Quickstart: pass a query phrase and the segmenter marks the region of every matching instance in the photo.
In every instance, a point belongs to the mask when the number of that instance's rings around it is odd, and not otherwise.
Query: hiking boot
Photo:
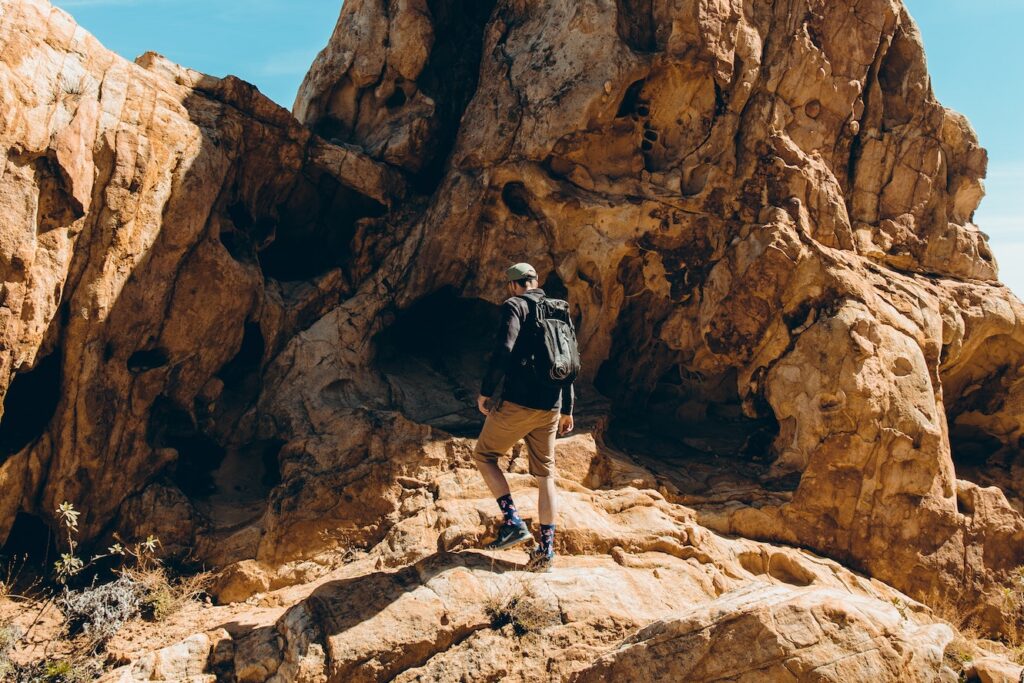
[[[509,548],[520,544],[528,540],[532,541],[533,537],[527,526],[523,521],[518,524],[501,524],[495,540],[484,547],[488,550],[499,550]]]
[[[538,573],[546,573],[552,571],[553,561],[555,555],[553,551],[546,553],[541,550],[539,546],[530,551],[529,555],[529,559],[525,568],[526,571]]]

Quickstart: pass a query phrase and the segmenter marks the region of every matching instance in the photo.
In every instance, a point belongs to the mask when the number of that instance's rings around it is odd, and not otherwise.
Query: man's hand
[[[574,426],[574,420],[572,415],[563,415],[560,416],[558,430],[559,435],[565,434],[573,430]]]
[[[482,395],[478,395],[477,404],[478,409],[481,413],[485,415],[489,415],[490,409],[489,405],[490,397],[486,397]]]

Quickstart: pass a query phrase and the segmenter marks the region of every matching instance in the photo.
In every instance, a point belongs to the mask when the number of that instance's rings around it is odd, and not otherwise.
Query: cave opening
[[[1016,361],[1024,351],[1015,344],[1007,343],[1004,348],[994,343],[977,351],[973,365],[963,376],[943,377],[944,394],[949,397],[946,414],[951,455],[956,477],[984,487],[995,486],[1001,490],[1012,507],[1024,516],[1024,433],[1006,430],[1014,423],[1002,417],[1013,400],[1011,387],[1021,380]]]
[[[208,496],[217,490],[212,474],[220,465],[226,454],[225,449],[212,439],[199,431],[192,414],[165,396],[159,396],[151,407],[147,430],[147,439],[152,448],[172,448],[179,454],[171,469],[171,480],[191,499]]]
[[[702,373],[693,369],[679,352],[656,340],[657,320],[661,320],[670,310],[642,289],[642,276],[634,261],[626,261],[619,273],[628,298],[613,335],[612,349],[595,376],[595,388],[612,401],[606,436],[608,443],[638,459],[647,468],[673,483],[690,505],[716,501],[728,490],[740,497],[758,495],[764,491],[793,491],[800,475],[773,480],[768,475],[774,456],[771,445],[780,429],[774,414],[764,402],[742,401],[735,368],[726,368],[716,373]]]
[[[767,475],[773,458],[771,444],[778,432],[778,425],[770,410],[753,417],[746,415],[736,388],[736,373],[734,369],[711,377],[687,371],[683,364],[674,364],[661,375],[649,393],[634,393],[631,399],[615,401],[615,395],[623,393],[609,386],[609,373],[603,368],[598,383],[598,389],[613,396],[613,407],[607,433],[608,440],[618,448],[637,457],[654,471],[665,476],[694,503],[716,500],[723,490],[752,490],[790,491],[796,489],[800,474],[770,480]]]
[[[258,253],[258,259],[263,273],[266,277],[285,282],[309,280],[346,263],[352,255],[352,241],[361,219],[384,216],[386,208],[379,203],[343,185],[330,174],[312,171],[303,176],[278,210],[279,218],[273,240]],[[235,237],[225,245],[230,249],[240,250],[241,238]],[[260,221],[253,221],[252,226],[260,225]]]
[[[218,377],[223,381],[225,390],[244,393],[255,394],[257,388],[254,384],[254,380],[258,380],[260,367],[265,350],[265,341],[259,323],[254,321],[249,321],[244,325],[243,338],[238,351],[233,358],[224,365],[218,373]]]
[[[27,566],[42,569],[48,569],[54,559],[58,557],[56,539],[51,528],[41,517],[20,510],[16,515],[9,533],[0,550],[0,559],[9,570],[14,571],[16,567]],[[0,577],[6,581],[9,577]]]
[[[53,352],[43,358],[30,370],[16,374],[4,399],[4,411],[0,423],[0,464],[42,436],[54,415],[60,399],[61,377],[61,353]]]
[[[216,428],[209,420],[199,427],[188,412],[165,397],[161,397],[152,407],[149,426],[150,443],[155,448],[174,448],[178,454],[177,460],[168,467],[165,475],[188,499],[203,521],[204,533],[216,535],[225,532],[229,534],[247,525],[258,524],[266,509],[272,489],[282,482],[279,454],[286,442],[278,439],[256,439],[240,444],[217,441],[209,431]]]
[[[193,501],[196,509],[208,522],[212,531],[234,530],[243,525],[257,523],[266,510],[271,490],[282,482],[279,456],[285,442],[279,439],[253,440],[241,446],[229,446],[217,467],[210,471],[211,493]]]
[[[410,419],[436,427],[458,436],[477,436],[484,418],[476,409],[475,402],[500,321],[500,307],[479,299],[460,298],[454,288],[446,287],[423,298],[395,315],[393,322],[376,337],[377,365],[390,387],[392,404]]]

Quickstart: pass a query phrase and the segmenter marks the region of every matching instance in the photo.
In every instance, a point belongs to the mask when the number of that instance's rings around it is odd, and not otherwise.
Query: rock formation
[[[849,680],[860,671],[888,681],[941,675],[945,633],[925,616],[912,623],[883,603],[891,599],[962,605],[985,630],[1006,634],[1022,617],[1007,608],[1004,587],[1024,560],[1024,305],[998,282],[995,260],[973,220],[988,159],[966,119],[940,106],[931,91],[918,30],[899,0],[673,1],[349,0],[288,113],[233,76],[217,80],[146,53],[132,65],[111,53],[44,0],[11,0],[0,6],[0,143],[5,151],[0,187],[0,534],[8,550],[35,547],[65,499],[82,510],[82,538],[157,533],[167,553],[224,569],[220,594],[225,601],[333,577],[330,583],[231,643],[237,680],[350,680],[354,677],[441,680],[447,656],[488,676],[532,677],[539,669],[506,670],[489,656],[483,611],[461,603],[510,579],[466,548],[486,532],[487,503],[465,455],[480,423],[472,404],[508,261],[535,263],[549,292],[568,296],[577,317],[584,366],[579,435],[560,446],[564,484],[573,491],[559,539],[567,573],[534,588],[558,592],[607,569],[593,590],[630,584],[621,614],[606,605],[561,605],[557,641],[543,657],[563,662],[573,641],[588,645],[558,676],[600,681],[640,662],[699,647],[731,657],[719,640],[773,623],[803,639],[761,634],[758,672],[787,670],[801,680]],[[800,546],[890,584],[909,599],[845,573],[846,604],[800,553],[770,543]],[[738,673],[692,661],[668,665],[663,674],[706,680]],[[379,650],[394,613],[428,621]],[[378,589],[392,598],[364,614],[354,603]],[[669,577],[644,585],[634,570],[650,566]],[[662,605],[643,604],[646,595],[675,593]]]

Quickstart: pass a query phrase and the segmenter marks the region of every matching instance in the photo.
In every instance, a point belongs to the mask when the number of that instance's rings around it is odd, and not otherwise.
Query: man
[[[496,346],[483,380],[477,404],[486,419],[472,456],[488,487],[497,500],[504,518],[495,541],[488,545],[487,549],[505,549],[534,538],[519,516],[511,496],[508,483],[497,462],[520,438],[525,438],[529,457],[529,471],[536,479],[539,490],[538,508],[540,527],[540,543],[531,551],[527,571],[550,571],[554,556],[553,544],[556,512],[554,458],[556,433],[563,434],[572,431],[574,394],[572,383],[562,387],[549,385],[538,378],[528,361],[529,334],[519,334],[530,315],[528,297],[535,301],[544,296],[535,269],[527,263],[519,263],[506,270],[506,288],[510,297],[502,304],[502,318]],[[505,381],[500,400],[495,403],[491,399],[503,375]]]

